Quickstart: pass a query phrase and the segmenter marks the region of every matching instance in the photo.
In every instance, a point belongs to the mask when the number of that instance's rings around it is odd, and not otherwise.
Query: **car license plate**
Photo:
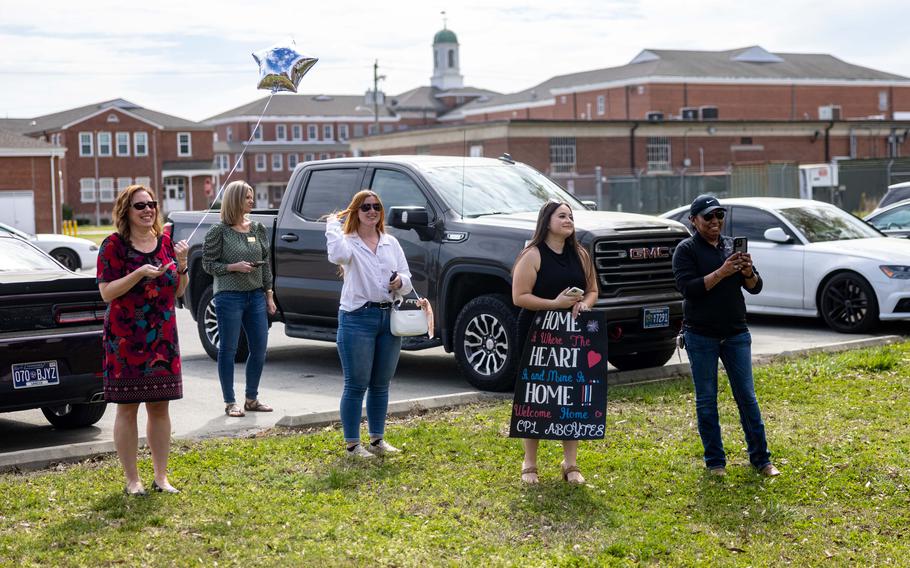
[[[644,329],[648,329],[668,327],[670,323],[670,318],[669,307],[664,307],[648,308],[644,308],[643,323]]]
[[[60,383],[57,361],[45,361],[15,364],[12,365],[13,387],[17,389],[56,385]]]

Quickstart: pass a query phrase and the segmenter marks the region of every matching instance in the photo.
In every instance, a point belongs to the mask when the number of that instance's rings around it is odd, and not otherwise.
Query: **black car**
[[[93,277],[72,272],[29,243],[17,238],[0,235],[0,413],[39,408],[51,424],[62,429],[88,426],[100,420],[105,411],[102,380],[102,328],[106,308]]]

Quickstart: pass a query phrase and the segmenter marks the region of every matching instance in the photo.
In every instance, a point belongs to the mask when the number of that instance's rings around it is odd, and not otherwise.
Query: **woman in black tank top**
[[[514,304],[522,309],[518,321],[519,354],[523,349],[523,345],[535,313],[539,311],[571,309],[574,318],[581,311],[590,310],[599,295],[592,262],[589,255],[576,241],[572,210],[568,204],[551,201],[542,207],[539,213],[535,233],[527,247],[519,255],[513,269],[512,295]],[[576,464],[578,441],[563,441],[564,459],[561,465],[563,480],[575,484],[581,484],[585,482]],[[538,483],[537,466],[538,439],[523,439],[524,455],[521,478],[524,483]],[[584,290],[584,294],[577,296],[565,295],[572,286]]]

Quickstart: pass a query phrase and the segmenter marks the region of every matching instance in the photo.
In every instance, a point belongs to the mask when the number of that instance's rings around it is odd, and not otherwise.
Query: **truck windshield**
[[[526,166],[517,164],[497,166],[449,166],[428,168],[422,172],[445,201],[447,205],[464,217],[476,217],[493,214],[527,212],[537,212],[548,200],[555,199],[568,203],[572,209],[583,210],[584,205],[545,176]]]

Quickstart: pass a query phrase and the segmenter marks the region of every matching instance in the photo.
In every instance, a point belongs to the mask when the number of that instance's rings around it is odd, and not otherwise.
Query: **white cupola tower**
[[[435,34],[433,43],[434,63],[431,85],[441,90],[455,89],[463,87],[463,77],[460,73],[460,63],[459,46],[456,34],[447,28],[444,19],[444,28]]]

